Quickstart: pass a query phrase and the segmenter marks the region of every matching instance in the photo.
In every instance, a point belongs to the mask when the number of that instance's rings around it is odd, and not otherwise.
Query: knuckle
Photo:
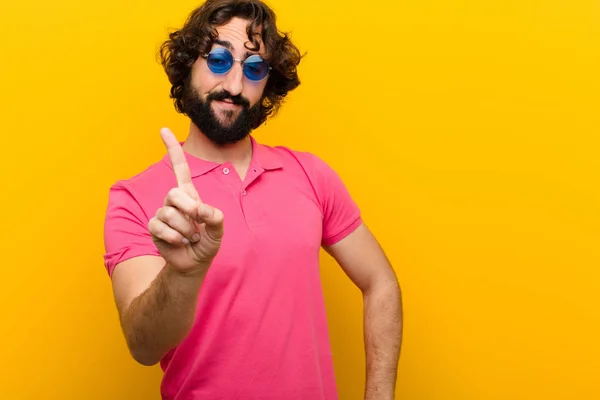
[[[163,208],[159,208],[161,209],[158,209],[153,219],[157,221],[162,221],[164,216],[164,213]]]
[[[170,231],[168,235],[170,243],[176,244],[174,243],[180,243],[183,237],[179,232],[172,230],[174,231]]]
[[[185,204],[182,208],[186,214],[190,216],[194,216],[197,212],[197,205],[190,201],[190,202]]]
[[[148,224],[148,229],[151,235],[156,236],[154,237],[160,238],[163,231],[163,225],[160,220],[154,217],[155,218],[150,219],[149,223]]]
[[[160,225],[160,220],[156,217],[154,217],[149,220],[148,225],[149,229],[151,229],[156,230]]]
[[[159,218],[165,222],[167,222],[172,221],[175,216],[176,216],[177,212],[173,207],[168,206],[161,208],[161,218]]]
[[[178,197],[180,189],[177,187],[173,187],[175,188],[171,188],[168,193],[167,196],[169,199],[174,199]]]
[[[173,243],[176,241],[176,237],[177,235],[173,232],[165,232],[162,238],[165,241],[169,243]]]

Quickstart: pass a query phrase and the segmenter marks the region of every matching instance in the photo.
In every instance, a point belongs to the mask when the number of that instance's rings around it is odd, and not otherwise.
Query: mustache
[[[226,100],[230,100],[234,104],[243,106],[247,108],[250,106],[250,102],[247,99],[240,95],[232,96],[229,92],[225,91],[218,92],[212,93],[208,95],[207,99],[209,102],[214,100],[219,101]]]

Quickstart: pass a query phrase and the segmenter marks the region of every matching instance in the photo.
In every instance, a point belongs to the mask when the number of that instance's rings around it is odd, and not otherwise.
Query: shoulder
[[[326,178],[328,174],[335,173],[335,172],[331,166],[324,158],[313,152],[295,149],[284,146],[275,146],[273,147],[265,146],[266,150],[274,155],[280,160],[283,167],[289,170],[296,168],[302,169],[308,176],[312,180]]]
[[[162,202],[166,192],[175,184],[175,179],[168,164],[164,158],[155,162],[139,172],[131,176],[117,180],[109,187],[109,208],[117,206],[130,208],[136,208],[145,213],[153,214],[155,205]]]
[[[318,155],[312,152],[295,150],[281,146],[271,148],[278,155],[284,170],[293,171],[301,170],[308,179],[315,195],[323,216],[322,241],[323,245],[332,245],[338,242],[356,230],[362,222],[361,211],[358,205],[354,200],[340,175],[331,165]]]
[[[167,162],[162,158],[139,172],[131,176],[116,180],[110,187],[110,191],[121,190],[129,191],[132,195],[141,196],[147,196],[153,193],[160,192],[161,186],[171,187],[175,179]]]
[[[272,158],[277,159],[282,167],[282,171],[291,179],[300,179],[309,183],[322,207],[333,206],[338,204],[340,199],[344,199],[349,198],[349,194],[343,180],[336,170],[326,161],[320,156],[313,152],[294,149],[283,146],[267,147],[262,150],[271,152]]]

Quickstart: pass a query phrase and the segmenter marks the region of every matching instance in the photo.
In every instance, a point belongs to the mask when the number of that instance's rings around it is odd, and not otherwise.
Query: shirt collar
[[[257,165],[264,170],[273,170],[281,168],[283,165],[280,157],[273,148],[259,143],[255,140],[253,136],[250,136],[253,151],[251,164]],[[203,175],[222,165],[223,164],[208,161],[198,158],[186,152],[184,152],[190,170],[191,176],[195,177]],[[168,154],[164,155],[163,160],[172,170],[172,166]]]
[[[253,160],[251,161],[265,170],[273,170],[277,169],[282,168],[283,165],[280,157],[276,150],[271,147],[259,143],[253,138],[255,137],[250,136],[253,152]]]

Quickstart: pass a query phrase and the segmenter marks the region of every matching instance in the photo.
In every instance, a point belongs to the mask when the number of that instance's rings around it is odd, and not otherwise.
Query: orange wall
[[[600,7],[596,1],[507,0],[502,2],[463,0],[340,2],[272,0],[282,25],[308,54],[300,69],[303,83],[274,120],[255,134],[260,141],[313,151],[329,161],[343,177],[396,268],[404,290],[406,328],[398,388],[399,400],[600,399],[599,289],[600,235],[600,112]],[[3,399],[158,399],[159,369],[137,366],[127,354],[102,261],[102,226],[109,185],[137,172],[164,154],[158,129],[169,125],[183,140],[188,122],[173,112],[167,81],[153,55],[168,28],[178,27],[196,2],[4,0],[0,6],[0,112],[2,116],[2,235],[3,275],[0,283],[3,359],[0,373]],[[363,389],[363,358],[360,294],[325,254],[323,272],[341,399],[359,400]]]

